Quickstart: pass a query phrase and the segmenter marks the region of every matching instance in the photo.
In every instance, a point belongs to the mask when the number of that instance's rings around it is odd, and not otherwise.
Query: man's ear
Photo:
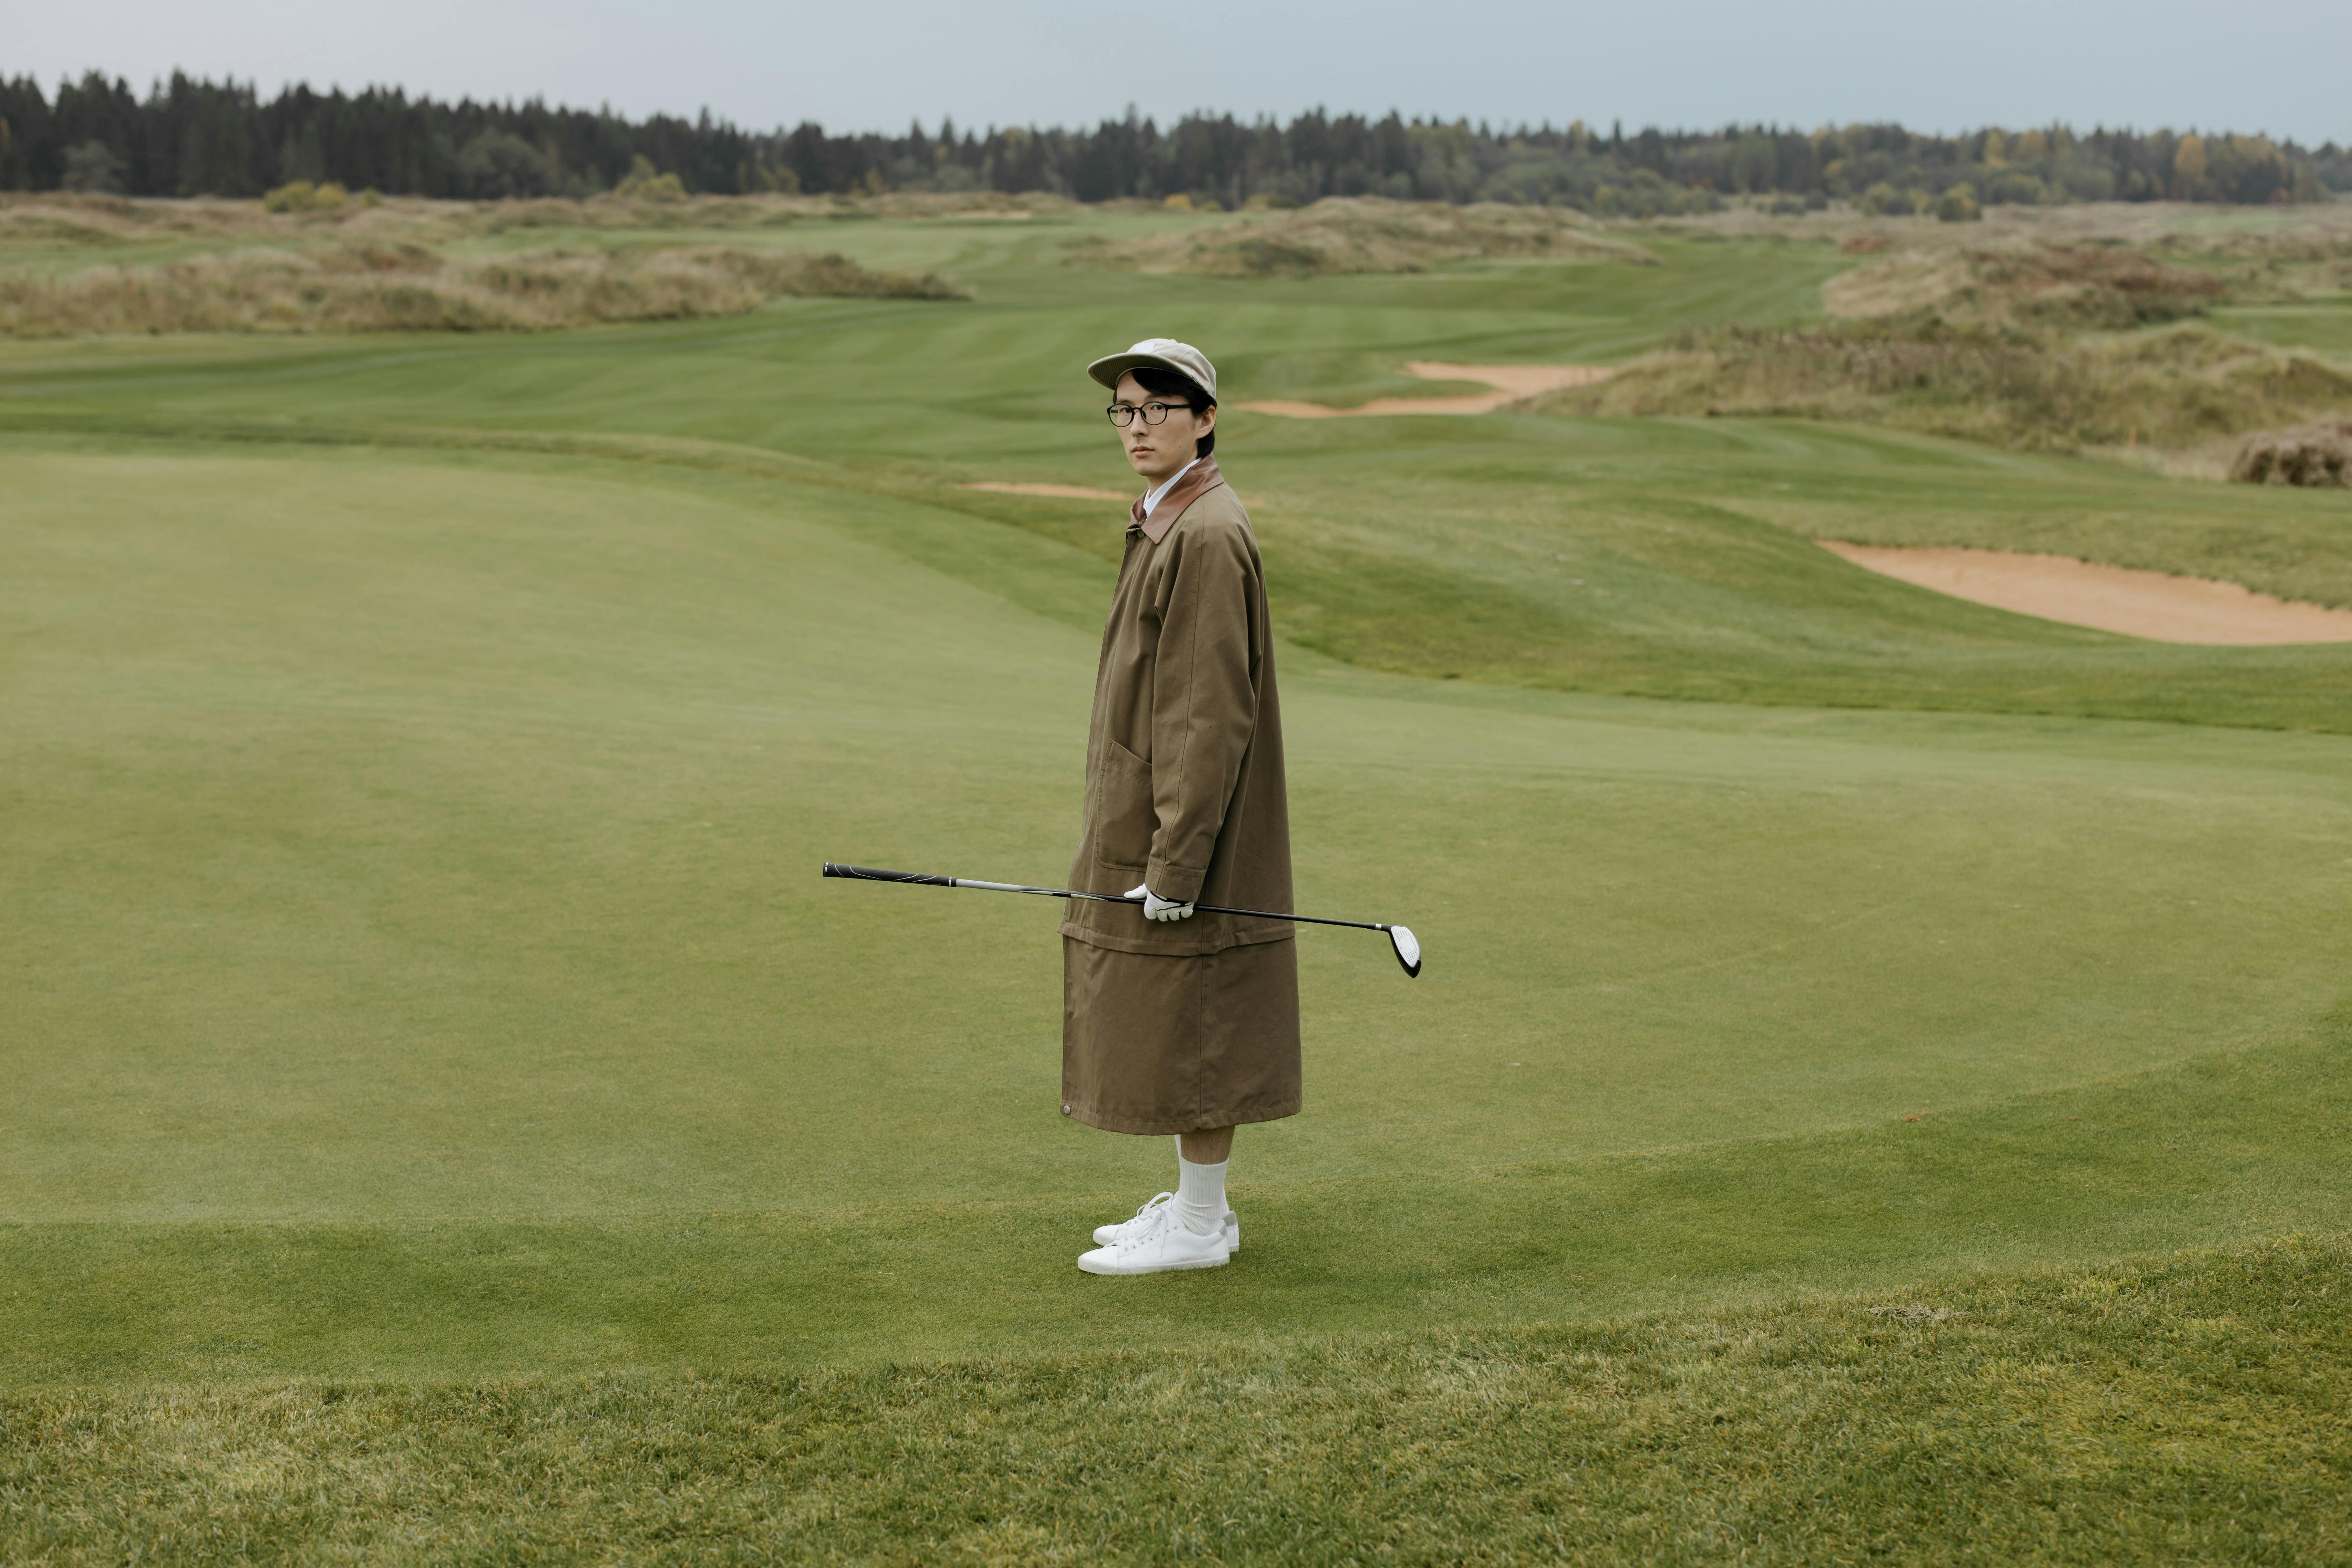
[[[1198,417],[1200,422],[1201,433],[1205,434],[1213,428],[1218,406],[1213,402]]]

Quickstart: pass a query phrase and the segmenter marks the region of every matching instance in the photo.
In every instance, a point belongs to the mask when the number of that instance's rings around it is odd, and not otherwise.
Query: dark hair
[[[1215,405],[1215,399],[1190,377],[1174,371],[1156,366],[1143,365],[1130,368],[1126,374],[1134,377],[1145,392],[1158,397],[1182,400],[1196,417]],[[1214,444],[1214,431],[1211,430],[1196,440],[1196,459],[1212,455]]]

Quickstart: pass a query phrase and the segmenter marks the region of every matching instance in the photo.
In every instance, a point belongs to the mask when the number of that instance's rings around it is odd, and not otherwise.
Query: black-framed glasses
[[[1146,426],[1155,426],[1163,423],[1170,413],[1177,409],[1187,408],[1190,405],[1152,402],[1139,405],[1116,403],[1105,410],[1113,425],[1123,429],[1130,426],[1136,415],[1141,413]]]

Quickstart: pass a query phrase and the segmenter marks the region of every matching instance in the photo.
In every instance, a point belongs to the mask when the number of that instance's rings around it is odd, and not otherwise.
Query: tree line
[[[293,86],[265,100],[253,84],[173,76],[142,95],[94,71],[47,94],[31,76],[0,81],[0,190],[88,190],[153,196],[252,196],[299,180],[400,195],[469,199],[593,195],[658,174],[689,193],[1047,192],[1083,201],[1186,197],[1196,205],[1301,205],[1330,195],[1558,205],[1604,214],[1652,215],[1708,208],[1737,194],[1811,205],[1843,198],[1883,210],[1932,210],[1961,199],[1984,204],[2167,199],[2241,204],[2320,200],[2352,187],[2352,150],[2224,132],[1990,128],[1948,138],[1881,123],[1811,131],[1736,125],[1707,132],[1517,126],[1307,111],[1285,123],[1195,112],[1165,128],[1133,112],[1089,129],[999,127],[833,135],[815,123],[754,132],[709,115],[627,117],[541,103],[447,103],[382,88],[353,94]]]

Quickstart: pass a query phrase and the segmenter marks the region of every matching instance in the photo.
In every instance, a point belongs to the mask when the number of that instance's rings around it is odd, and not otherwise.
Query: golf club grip
[[[954,879],[945,876],[904,872],[828,862],[823,863],[823,877],[874,880],[887,882],[951,887],[955,885]]]

